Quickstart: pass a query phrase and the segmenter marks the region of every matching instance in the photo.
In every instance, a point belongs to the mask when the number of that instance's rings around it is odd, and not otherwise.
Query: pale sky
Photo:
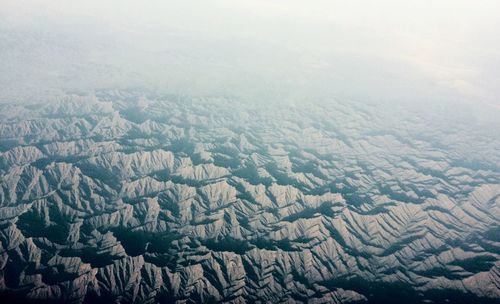
[[[437,1],[399,1],[393,0],[371,1],[276,0],[154,1],[13,1],[0,0],[0,35],[11,37],[0,44],[0,50],[9,61],[0,65],[3,73],[0,80],[4,84],[31,76],[42,86],[46,80],[51,85],[92,87],[148,85],[183,92],[242,94],[301,98],[305,96],[329,94],[362,99],[417,100],[458,100],[498,106],[500,93],[500,1],[447,0]]]

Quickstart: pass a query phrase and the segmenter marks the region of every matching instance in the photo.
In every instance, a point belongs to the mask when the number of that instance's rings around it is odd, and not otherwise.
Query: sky
[[[398,1],[392,0],[370,1],[277,0],[151,1],[39,1],[0,1],[0,56],[5,59],[0,64],[0,85],[8,92],[35,92],[41,88],[62,88],[67,90],[138,87],[183,94],[222,94],[247,96],[256,99],[306,99],[332,96],[364,100],[419,103],[462,102],[495,108],[500,108],[500,2],[484,0]]]

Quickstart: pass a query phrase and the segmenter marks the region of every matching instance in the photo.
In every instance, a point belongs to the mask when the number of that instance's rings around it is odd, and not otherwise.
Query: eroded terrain
[[[500,150],[499,125],[482,125],[431,111],[423,112],[346,102],[290,105],[249,105],[227,98],[205,98],[147,95],[131,92],[100,92],[94,96],[67,95],[54,101],[28,104],[3,104],[0,108],[0,296],[6,299],[75,302],[166,303],[220,302],[231,303],[260,302],[285,303],[420,302],[498,303],[500,296]]]

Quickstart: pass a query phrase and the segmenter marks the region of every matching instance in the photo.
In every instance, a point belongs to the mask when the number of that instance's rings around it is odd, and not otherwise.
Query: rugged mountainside
[[[112,91],[90,96],[68,95],[54,102],[0,105],[0,298],[24,301],[31,299],[77,303],[116,302],[121,303],[192,302],[352,303],[363,302],[498,303],[500,299],[500,148],[499,125],[488,125],[436,112],[384,107],[355,103],[246,105],[230,98],[189,98]]]

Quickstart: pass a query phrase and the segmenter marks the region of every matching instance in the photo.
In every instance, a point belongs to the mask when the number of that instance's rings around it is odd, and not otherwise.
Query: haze
[[[333,96],[361,100],[426,103],[445,102],[464,102],[499,107],[500,23],[497,17],[500,7],[497,1],[388,1],[190,1],[150,1],[146,3],[129,1],[2,1],[0,13],[0,55],[3,59],[0,63],[2,95],[11,98],[18,97],[20,91],[39,96],[40,92],[54,89],[73,90],[89,90],[105,88],[145,88],[181,94],[206,94],[246,96],[256,100],[264,99],[299,100]]]
[[[500,61],[499,1],[228,1],[8,1],[0,0],[0,302],[4,303],[373,303],[438,304],[499,303],[500,295]]]

